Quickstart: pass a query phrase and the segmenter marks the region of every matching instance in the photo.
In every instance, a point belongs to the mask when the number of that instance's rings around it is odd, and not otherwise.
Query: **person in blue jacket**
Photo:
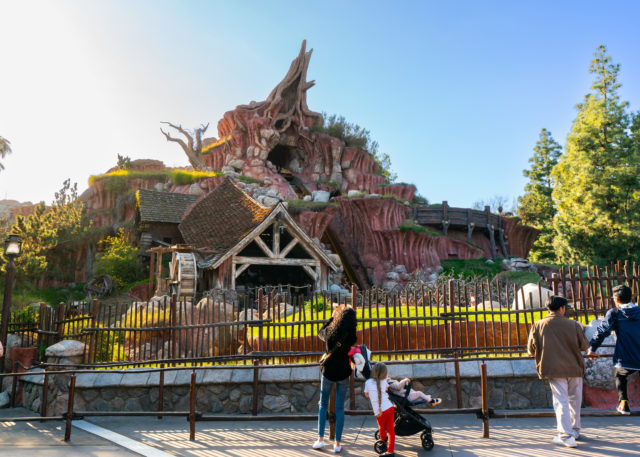
[[[613,330],[616,334],[616,343],[613,356],[613,363],[616,369],[616,385],[618,392],[619,402],[617,410],[620,414],[629,415],[630,411],[627,390],[627,377],[640,369],[640,306],[632,302],[632,291],[627,285],[619,285],[613,288],[613,297],[617,308],[609,309],[602,323],[597,327],[594,335],[590,342],[590,348],[587,354],[592,360],[598,357],[595,352],[605,339]]]

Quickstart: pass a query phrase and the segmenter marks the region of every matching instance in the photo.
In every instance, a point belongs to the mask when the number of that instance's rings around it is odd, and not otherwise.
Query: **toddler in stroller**
[[[422,447],[426,450],[432,450],[434,446],[434,442],[432,436],[432,430],[430,422],[412,409],[411,407],[426,401],[433,406],[440,403],[441,399],[432,397],[421,392],[416,391],[412,389],[410,380],[406,378],[398,382],[387,377],[385,385],[389,386],[387,393],[388,400],[395,406],[393,427],[394,431],[394,442],[395,440],[395,435],[402,436],[409,436],[421,432],[421,439]],[[389,437],[389,444],[386,439],[381,439],[383,435],[380,431],[376,431],[375,436],[377,440],[374,446],[374,450],[379,454],[387,455],[385,452],[392,442]],[[375,367],[382,364],[379,363],[373,366]],[[374,378],[374,372],[372,372],[372,378]],[[411,395],[412,391],[416,394]],[[384,370],[386,373],[386,366]]]
[[[442,398],[435,398],[423,392],[414,390],[410,385],[411,381],[409,378],[405,378],[399,381],[388,377],[387,382],[391,391],[396,394],[407,398],[412,405],[416,405],[420,403],[425,402],[432,406],[437,406],[442,402]],[[409,385],[408,394],[406,394],[407,387]]]

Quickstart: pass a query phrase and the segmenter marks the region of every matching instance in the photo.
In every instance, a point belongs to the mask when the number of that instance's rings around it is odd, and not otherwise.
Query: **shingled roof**
[[[201,200],[189,208],[178,227],[186,243],[192,245],[198,250],[213,254],[217,257],[232,248],[261,223],[273,209],[262,206],[236,186],[228,177],[220,185]]]
[[[190,205],[193,205],[201,196],[197,195],[162,192],[152,190],[138,189],[138,195],[140,218],[140,222],[154,222],[179,224],[182,220],[183,216]]]

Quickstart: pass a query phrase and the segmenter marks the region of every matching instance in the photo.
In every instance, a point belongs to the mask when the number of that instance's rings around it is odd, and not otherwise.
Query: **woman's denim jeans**
[[[321,378],[321,388],[318,417],[318,437],[324,437],[325,426],[330,396],[333,385],[336,384],[336,423],[335,440],[340,442],[344,424],[344,402],[349,381],[349,378],[336,382],[331,381],[322,375]]]

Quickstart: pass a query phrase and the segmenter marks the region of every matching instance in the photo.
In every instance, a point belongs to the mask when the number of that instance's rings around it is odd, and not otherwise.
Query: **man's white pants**
[[[559,435],[574,435],[574,431],[578,433],[581,427],[580,420],[580,412],[582,400],[583,377],[572,377],[570,378],[553,378],[549,380],[553,398],[553,406],[555,411],[557,422],[557,428]]]

